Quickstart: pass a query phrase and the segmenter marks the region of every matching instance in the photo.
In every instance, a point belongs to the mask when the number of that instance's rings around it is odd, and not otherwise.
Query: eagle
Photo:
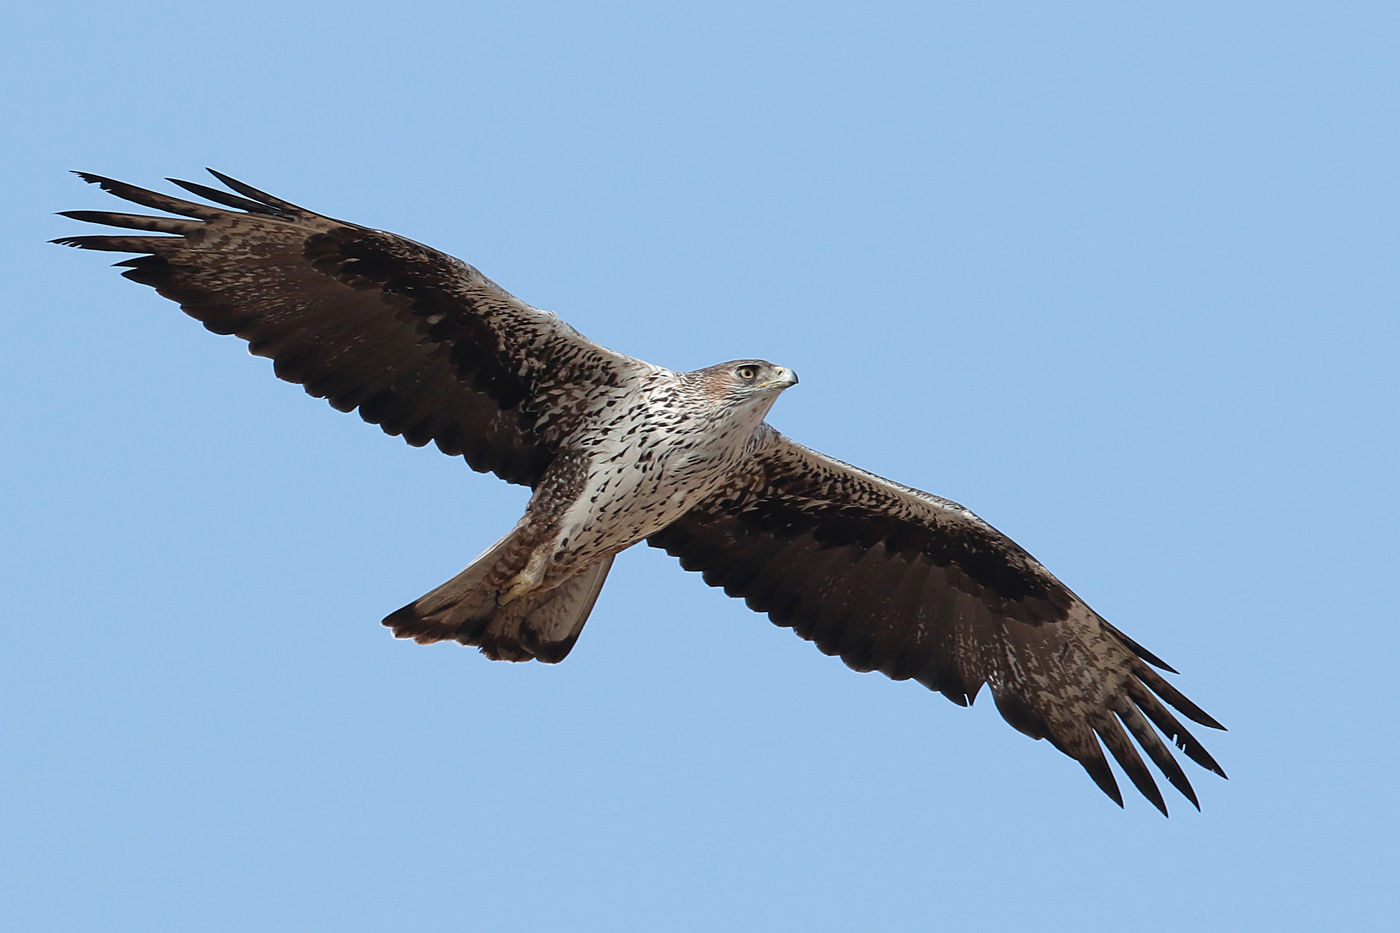
[[[475,469],[533,490],[524,514],[511,530],[456,576],[383,619],[394,635],[421,643],[459,642],[497,660],[559,662],[569,654],[593,608],[617,552],[644,541],[679,559],[681,566],[856,669],[920,683],[966,707],[986,684],[1001,715],[1016,729],[1073,757],[1120,808],[1124,800],[1103,749],[1164,816],[1168,807],[1138,748],[1197,810],[1200,801],[1168,742],[1199,766],[1225,777],[1222,768],[1178,719],[1224,728],[1159,674],[1175,670],[1102,618],[1025,550],[960,504],[870,473],[792,442],[763,420],[779,395],[799,381],[792,369],[760,359],[741,359],[686,373],[617,353],[586,338],[559,317],[515,298],[469,264],[402,236],[320,215],[211,170],[226,189],[169,178],[202,202],[176,197],[88,173],[75,174],[118,197],[162,214],[70,210],[62,216],[125,231],[61,237],[59,245],[138,255],[117,263],[129,279],[152,287],[214,333],[239,336],[254,354],[272,359],[276,375],[418,447],[431,443]]]

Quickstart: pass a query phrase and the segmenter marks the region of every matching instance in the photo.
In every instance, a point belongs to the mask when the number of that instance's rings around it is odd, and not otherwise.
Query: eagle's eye
[[[750,365],[744,365],[736,368],[735,372],[738,377],[745,381],[753,381],[758,376],[758,370],[756,366]]]

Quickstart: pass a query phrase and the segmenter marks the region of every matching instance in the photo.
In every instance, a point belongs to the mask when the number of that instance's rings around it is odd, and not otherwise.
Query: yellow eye
[[[737,368],[735,372],[742,379],[746,381],[753,381],[757,376],[757,367],[750,365],[745,365]]]

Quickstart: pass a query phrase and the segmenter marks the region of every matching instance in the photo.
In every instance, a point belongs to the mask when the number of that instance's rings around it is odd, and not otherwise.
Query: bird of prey
[[[228,190],[170,179],[209,204],[170,196],[91,174],[77,174],[116,196],[170,216],[94,211],[63,212],[69,218],[139,232],[61,237],[57,244],[139,255],[118,263],[127,278],[154,288],[214,333],[238,335],[256,355],[272,358],[276,375],[416,446],[429,444],[534,492],[518,524],[460,574],[384,619],[397,637],[470,644],[492,659],[561,661],[575,644],[617,553],[644,540],[678,558],[682,566],[854,668],[917,681],[964,706],[986,685],[1009,724],[1077,759],[1100,788],[1122,807],[1123,798],[1102,749],[1107,748],[1139,791],[1165,814],[1163,796],[1130,738],[1193,805],[1200,804],[1168,741],[1205,769],[1225,773],[1170,709],[1208,728],[1222,727],[1153,669],[1173,670],[1098,615],[1022,548],[962,506],[817,453],[786,438],[763,420],[780,393],[798,382],[794,371],[757,358],[680,373],[614,352],[587,339],[555,315],[523,303],[464,262],[398,235],[322,216],[215,172]]]

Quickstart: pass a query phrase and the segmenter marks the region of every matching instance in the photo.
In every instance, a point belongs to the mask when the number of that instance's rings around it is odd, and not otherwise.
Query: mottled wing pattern
[[[144,254],[120,263],[129,279],[152,286],[213,332],[243,337],[252,353],[273,359],[276,373],[343,411],[358,410],[363,419],[417,446],[433,442],[448,455],[462,455],[475,470],[493,472],[511,482],[534,486],[588,405],[598,404],[646,365],[588,341],[554,315],[523,304],[466,263],[404,237],[324,217],[214,172],[235,194],[194,183],[171,180],[214,205],[184,200],[81,172],[83,178],[128,201],[177,216],[170,217],[94,211],[64,212],[74,219],[144,232],[139,234],[72,236],[54,242],[90,249]]]
[[[802,447],[766,426],[749,471],[649,540],[716,585],[860,671],[878,670],[897,680],[912,678],[966,706],[987,683],[1002,716],[1024,734],[1045,739],[1081,763],[1102,790],[1121,805],[1122,796],[1099,743],[1108,749],[1140,791],[1165,814],[1163,797],[1129,738],[1129,733],[1174,786],[1199,807],[1187,777],[1153,725],[1196,763],[1223,775],[1221,768],[1162,701],[1197,723],[1216,728],[1221,726],[1173,687],[1151,665],[1172,670],[1103,620],[1019,546],[958,504],[886,480]]]

